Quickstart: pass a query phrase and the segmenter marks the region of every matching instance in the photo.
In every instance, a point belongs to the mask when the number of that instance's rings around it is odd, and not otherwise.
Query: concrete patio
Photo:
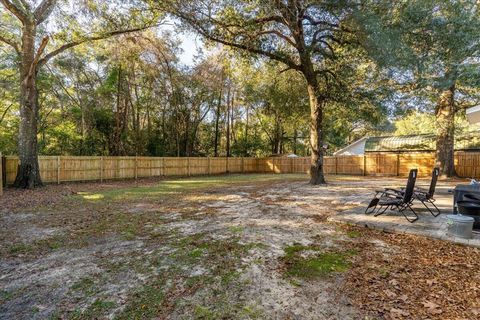
[[[437,186],[435,197],[436,201],[435,203],[442,212],[438,217],[433,217],[420,202],[415,201],[413,206],[419,217],[417,221],[413,223],[408,222],[402,214],[397,212],[387,211],[383,214],[377,217],[372,214],[364,214],[366,206],[362,207],[357,207],[343,211],[338,212],[335,216],[330,217],[329,220],[332,221],[351,224],[387,232],[406,233],[444,240],[456,243],[480,248],[480,233],[474,231],[472,239],[465,239],[452,236],[447,233],[447,215],[453,213],[453,196],[449,191],[458,183],[466,184],[465,180],[454,182],[440,182]],[[422,181],[422,188],[428,188],[428,181]],[[372,189],[372,198],[374,193]]]

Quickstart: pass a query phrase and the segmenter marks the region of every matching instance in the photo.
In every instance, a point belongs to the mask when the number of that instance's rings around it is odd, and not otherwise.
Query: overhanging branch
[[[63,45],[47,54],[39,61],[38,66],[41,67],[51,59],[61,53],[69,49],[84,43],[101,40],[109,38],[118,35],[136,32],[145,30],[154,26],[153,26],[148,26],[137,28],[122,30],[117,30],[105,33],[105,34],[93,37],[89,37],[76,41],[71,42]]]
[[[7,38],[1,35],[0,36],[0,41],[11,46],[16,52],[16,53],[20,55],[20,44],[16,41],[12,39]]]
[[[57,0],[43,0],[39,6],[35,9],[34,14],[35,19],[37,25],[41,24],[51,13],[57,2]]]
[[[29,20],[28,15],[20,8],[18,4],[11,3],[13,2],[9,0],[0,0],[0,1],[8,11],[9,11],[14,15],[24,24],[26,24]]]
[[[244,50],[248,52],[261,55],[269,58],[283,63],[292,69],[301,71],[301,66],[297,65],[293,60],[285,56],[272,52],[249,46],[245,44],[227,40],[214,35],[205,28],[200,25],[186,14],[182,14],[178,12],[175,14],[180,18],[187,22],[193,28],[199,33],[206,38],[212,41],[220,43],[224,45]]]

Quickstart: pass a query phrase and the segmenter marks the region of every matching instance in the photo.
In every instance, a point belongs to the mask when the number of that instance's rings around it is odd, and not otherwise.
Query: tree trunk
[[[293,144],[293,154],[297,155],[297,142],[298,132],[296,128],[294,129]]]
[[[37,130],[37,124],[39,112],[38,107],[38,93],[36,85],[37,69],[34,63],[36,27],[32,24],[23,27],[22,40],[22,51],[20,69],[20,119],[21,117],[18,140],[19,159],[20,161],[14,186],[18,188],[27,188],[31,189],[42,184],[39,168],[38,159]]]
[[[308,90],[311,113],[310,136],[311,157],[310,178],[310,185],[326,184],[323,168],[323,158],[324,154],[323,143],[323,99],[321,95],[319,85],[315,75],[305,75],[308,85]]]
[[[246,117],[245,134],[245,143],[244,156],[249,156],[249,108],[250,107],[246,106]]]
[[[217,107],[215,115],[215,128],[214,147],[214,156],[217,157],[218,157],[219,137],[219,124],[220,120],[221,108],[223,90],[221,87],[218,100]]]
[[[230,97],[231,91],[231,87],[228,88],[227,97],[227,101],[226,103],[227,107],[226,122],[227,120],[226,137],[226,156],[229,157],[230,157],[230,142],[231,137],[230,130],[230,122],[231,102],[231,95]]]
[[[443,177],[452,177],[456,176],[454,164],[454,136],[455,124],[454,120],[455,116],[455,106],[454,102],[455,84],[452,84],[449,88],[441,93],[436,110],[436,125],[437,129],[436,146],[436,165],[440,168],[440,172]]]

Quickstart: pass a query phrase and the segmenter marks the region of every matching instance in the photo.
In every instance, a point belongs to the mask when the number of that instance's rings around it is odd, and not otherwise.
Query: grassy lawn
[[[360,181],[348,178],[332,179],[330,186],[310,187],[302,175],[253,174],[190,178],[140,182],[132,187],[129,183],[83,184],[45,187],[38,195],[52,201],[41,201],[42,205],[24,206],[2,215],[0,257],[0,318],[123,319],[258,319],[271,318],[344,319],[398,317],[471,317],[476,309],[475,291],[464,291],[465,286],[475,286],[475,276],[469,272],[452,272],[463,265],[478,266],[479,250],[401,235],[392,235],[330,223],[326,219],[338,210],[361,205],[380,181]],[[443,281],[448,284],[453,301],[440,305],[441,290]],[[456,255],[469,258],[452,264],[451,259]],[[70,191],[65,196],[54,197],[66,188]],[[462,309],[456,308],[459,300],[465,301]],[[11,200],[23,194],[10,194]],[[426,248],[423,252],[409,248]],[[421,279],[435,279],[428,283]]]

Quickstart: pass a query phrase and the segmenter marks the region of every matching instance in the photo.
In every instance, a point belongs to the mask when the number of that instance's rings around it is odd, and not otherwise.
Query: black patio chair
[[[403,214],[407,220],[412,223],[418,220],[418,215],[412,207],[412,203],[415,198],[414,193],[416,179],[418,170],[413,168],[409,173],[407,184],[403,191],[389,188],[382,190],[377,190],[375,196],[370,202],[364,213],[369,214],[374,213],[375,218],[376,217],[386,212],[388,209],[393,210],[397,210]],[[407,208],[413,213],[414,217],[410,217],[404,212]]]
[[[440,209],[434,204],[435,200],[434,196],[437,182],[440,171],[438,167],[435,167],[432,172],[432,176],[429,189],[428,191],[420,189],[421,188],[416,188],[414,192],[415,199],[419,200],[427,209],[434,217],[436,217],[441,214]],[[427,204],[431,204],[436,212],[432,211],[431,209]]]
[[[428,191],[420,188],[415,188],[414,193],[414,198],[422,203],[433,216],[436,217],[441,214],[440,209],[434,204],[435,200],[434,196],[437,183],[440,171],[438,167],[435,167],[432,171],[432,175],[430,185]],[[405,189],[403,188],[399,190],[390,188],[386,188],[387,191],[396,193],[402,196]],[[432,205],[436,213],[430,208],[427,204]]]

